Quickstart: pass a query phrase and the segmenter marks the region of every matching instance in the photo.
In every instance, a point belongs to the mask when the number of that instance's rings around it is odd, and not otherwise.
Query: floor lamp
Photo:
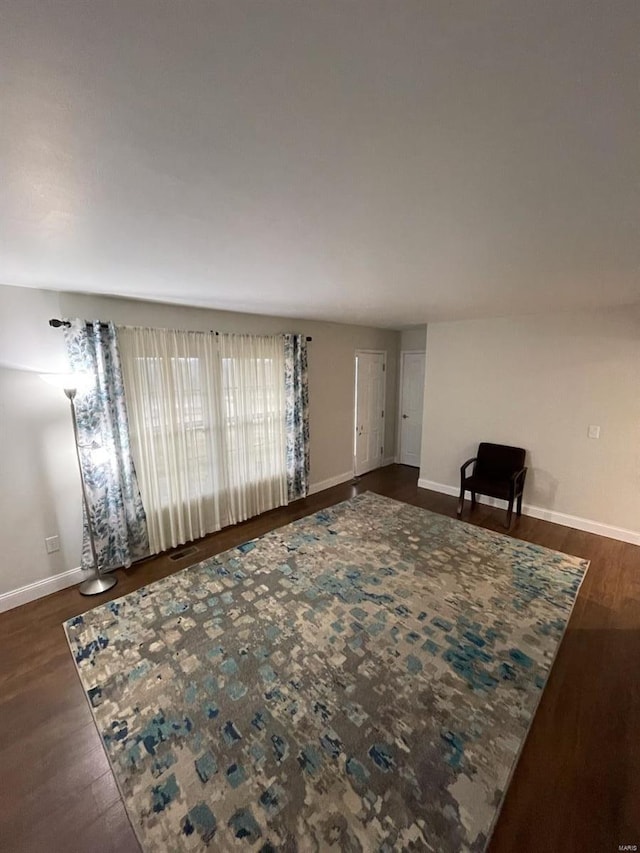
[[[107,591],[117,584],[117,578],[112,574],[103,575],[99,566],[86,486],[83,472],[79,446],[77,419],[74,401],[80,384],[84,385],[89,377],[80,373],[69,373],[67,374],[41,374],[41,378],[46,382],[62,389],[69,400],[71,412],[77,461],[80,475],[83,502],[86,518],[95,575],[80,584],[79,591],[82,595],[94,595]]]

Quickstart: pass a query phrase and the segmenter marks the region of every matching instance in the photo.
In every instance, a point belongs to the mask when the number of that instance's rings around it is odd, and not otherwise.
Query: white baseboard
[[[640,532],[630,530],[571,515],[532,505],[523,504],[522,509],[524,515],[606,537],[633,544],[640,545]],[[458,497],[460,488],[420,478],[417,487],[457,497]],[[478,495],[477,501],[483,504],[502,508],[507,506],[506,501],[485,496]]]
[[[308,494],[312,495],[353,479],[354,475],[353,470],[350,470],[339,475],[310,485]]]
[[[354,473],[352,469],[339,475],[310,485],[308,494],[312,495],[324,490],[349,481],[354,478]],[[395,463],[395,458],[391,456],[383,459],[379,467],[385,467]],[[366,473],[372,473],[375,469]]]
[[[26,585],[14,590],[0,594],[0,612],[6,611],[81,582],[85,577],[85,572],[78,567]]]

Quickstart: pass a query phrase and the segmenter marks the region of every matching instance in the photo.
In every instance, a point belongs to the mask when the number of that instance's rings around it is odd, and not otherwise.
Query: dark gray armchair
[[[466,461],[461,467],[461,487],[457,514],[459,518],[462,514],[466,490],[470,491],[472,508],[476,505],[476,493],[508,501],[506,525],[507,529],[511,528],[513,507],[516,502],[517,517],[521,516],[523,493],[527,469],[524,465],[526,452],[522,448],[483,442],[478,447],[477,456]],[[473,464],[472,474],[467,475],[467,469]]]

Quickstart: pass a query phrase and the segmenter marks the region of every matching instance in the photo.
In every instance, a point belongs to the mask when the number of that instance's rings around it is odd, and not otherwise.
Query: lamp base
[[[80,584],[79,588],[79,592],[83,595],[87,596],[94,595],[107,591],[116,585],[117,579],[114,575],[110,574],[105,576],[101,575],[87,580]]]

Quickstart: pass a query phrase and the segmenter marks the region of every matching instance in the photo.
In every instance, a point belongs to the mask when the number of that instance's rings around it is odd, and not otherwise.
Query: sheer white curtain
[[[169,330],[125,327],[118,330],[134,458],[147,519],[152,554],[173,547],[287,502],[284,379],[284,346],[281,337],[233,336]]]
[[[218,342],[221,358],[225,407],[224,440],[228,479],[228,506],[230,516],[235,523],[287,502],[284,358],[284,342],[282,337],[260,337],[245,335],[218,335]]]
[[[218,529],[226,523],[220,486],[224,483],[224,455],[220,425],[220,407],[221,391],[217,347],[213,336],[200,333],[144,328],[122,328],[118,330],[133,454],[148,525],[151,552],[155,553],[199,537]]]

